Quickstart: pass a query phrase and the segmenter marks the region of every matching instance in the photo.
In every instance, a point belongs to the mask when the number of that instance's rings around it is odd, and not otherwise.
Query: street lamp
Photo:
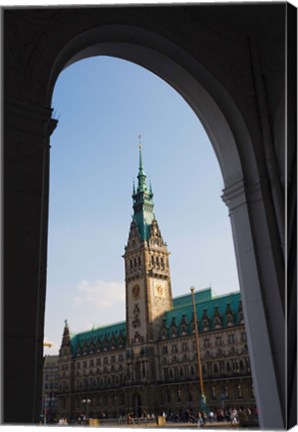
[[[194,317],[195,335],[196,339],[197,357],[198,366],[199,374],[200,387],[201,397],[199,407],[200,405],[200,410],[203,411],[206,409],[206,397],[204,393],[204,388],[202,372],[200,353],[200,348],[199,335],[197,323],[197,316],[195,304],[194,291],[194,287],[191,287],[190,289],[192,296],[193,311]]]
[[[91,399],[84,399],[83,398],[82,403],[85,404],[85,411],[86,421],[88,417],[88,404],[92,403],[91,402]]]

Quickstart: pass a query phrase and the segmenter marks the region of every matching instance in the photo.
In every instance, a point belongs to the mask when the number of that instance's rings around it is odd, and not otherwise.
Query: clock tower
[[[142,149],[140,144],[139,149],[139,159],[138,184],[136,189],[133,185],[133,213],[128,240],[124,255],[125,265],[126,295],[126,310],[127,346],[145,344],[159,337],[163,313],[172,309],[172,296],[169,263],[169,254],[167,246],[162,237],[154,212],[153,196],[151,183],[148,190],[142,159]]]

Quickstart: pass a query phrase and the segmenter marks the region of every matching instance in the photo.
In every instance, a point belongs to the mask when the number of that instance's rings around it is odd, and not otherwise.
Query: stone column
[[[4,372],[3,403],[4,401],[3,419],[4,423],[38,423],[41,412],[41,387],[43,359],[43,343],[47,250],[48,201],[49,175],[49,137],[56,125],[56,121],[51,119],[51,109],[10,99],[5,101],[4,110],[4,266],[4,287],[3,304],[4,355],[3,360]]]
[[[284,429],[285,378],[285,325],[280,288],[279,277],[277,273],[272,240],[272,228],[269,219],[266,215],[266,183],[257,182],[246,185],[241,181],[224,190],[223,200],[229,206],[232,227],[241,293],[246,332],[257,405],[259,410],[260,429]]]

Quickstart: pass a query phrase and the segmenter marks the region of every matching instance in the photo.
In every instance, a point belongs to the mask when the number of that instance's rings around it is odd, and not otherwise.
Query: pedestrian
[[[198,427],[201,427],[204,423],[204,422],[201,412],[199,412],[198,415]]]
[[[231,421],[233,427],[234,425],[234,427],[238,425],[238,416],[237,409],[233,409],[231,415]]]
[[[212,424],[214,418],[214,414],[212,410],[209,412],[209,420]]]

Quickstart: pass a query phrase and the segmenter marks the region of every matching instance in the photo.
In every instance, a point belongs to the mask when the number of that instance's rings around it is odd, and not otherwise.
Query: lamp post
[[[82,403],[85,404],[85,414],[86,420],[87,422],[88,414],[88,404],[92,403],[91,402],[91,399],[84,399],[83,398]]]
[[[195,334],[196,340],[197,356],[197,360],[199,373],[200,389],[201,395],[200,402],[199,407],[200,405],[200,410],[203,411],[206,409],[206,397],[204,393],[204,385],[203,380],[201,363],[200,350],[199,334],[198,330],[197,321],[197,316],[195,304],[194,291],[194,287],[191,287],[190,289],[192,296],[193,311],[194,317]]]

